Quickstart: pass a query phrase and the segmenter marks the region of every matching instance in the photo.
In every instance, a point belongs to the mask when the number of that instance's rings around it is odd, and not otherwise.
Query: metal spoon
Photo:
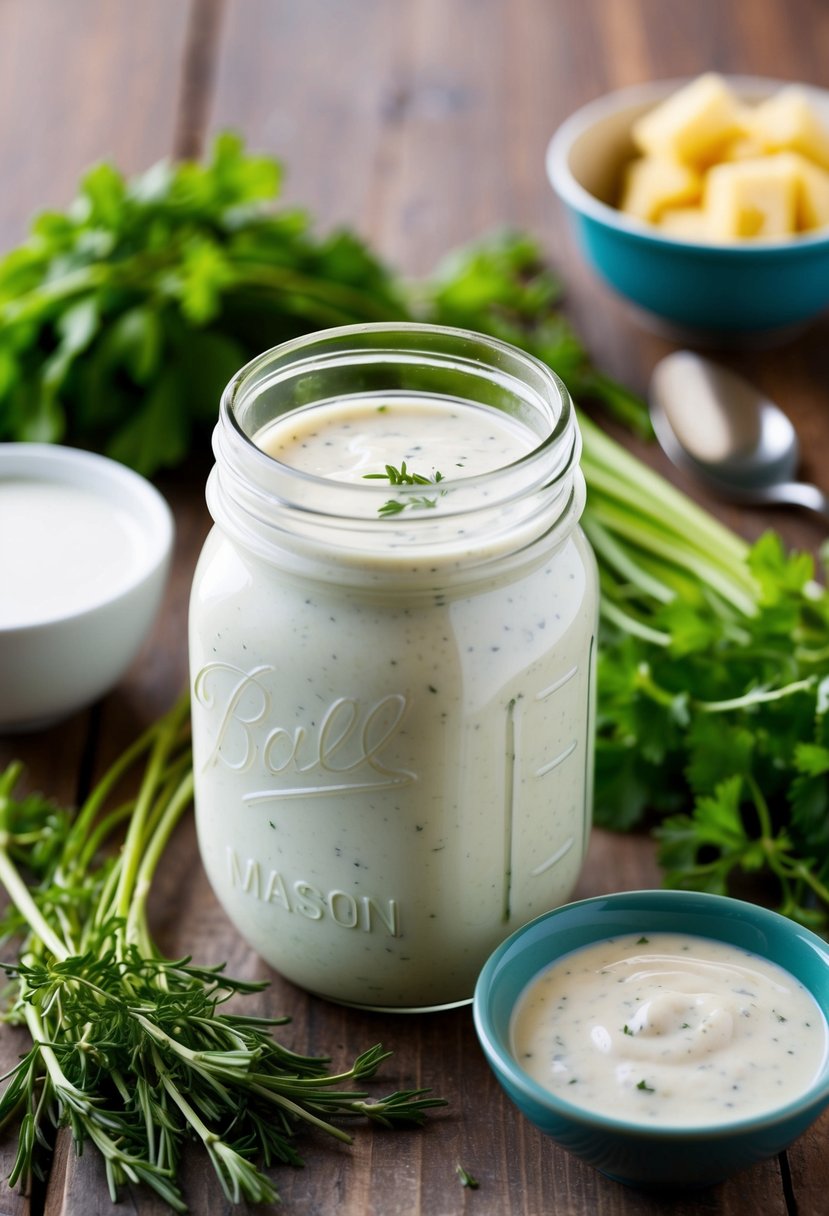
[[[660,360],[653,372],[650,389],[650,407],[654,430],[664,451],[676,465],[694,472],[714,490],[735,501],[756,504],[786,504],[808,509],[829,521],[829,497],[816,486],[795,480],[800,453],[795,429],[783,411],[738,374],[692,352],[678,351]]]

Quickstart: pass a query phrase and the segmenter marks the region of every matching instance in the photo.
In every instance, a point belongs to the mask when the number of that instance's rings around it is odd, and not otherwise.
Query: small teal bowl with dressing
[[[563,955],[610,938],[661,933],[678,933],[714,939],[774,962],[803,984],[826,1017],[829,1012],[829,947],[819,936],[768,909],[727,897],[678,891],[646,890],[602,896],[559,907],[521,928],[495,950],[480,973],[472,1007],[476,1032],[487,1059],[500,1084],[524,1116],[557,1143],[616,1181],[638,1188],[658,1190],[698,1188],[716,1184],[733,1173],[784,1150],[809,1127],[829,1103],[829,1057],[825,1055],[815,1079],[798,1097],[773,1109],[736,1120],[693,1126],[652,1124],[590,1111],[543,1087],[521,1068],[512,1049],[511,1024],[516,1004],[530,982]]]

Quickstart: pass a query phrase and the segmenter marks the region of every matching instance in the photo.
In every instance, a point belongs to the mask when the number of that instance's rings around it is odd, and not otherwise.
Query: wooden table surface
[[[67,203],[84,168],[107,157],[131,173],[165,155],[198,154],[215,130],[236,127],[253,147],[275,153],[288,164],[286,199],[310,208],[323,228],[340,222],[357,229],[405,273],[426,273],[448,249],[508,222],[536,232],[568,285],[568,308],[601,368],[642,391],[652,365],[671,345],[653,334],[583,268],[544,175],[544,146],[555,127],[574,108],[609,89],[649,78],[692,75],[709,68],[829,84],[829,5],[815,0],[368,0],[2,0],[0,21],[0,249],[20,241],[33,210]],[[611,1183],[538,1135],[503,1099],[478,1049],[468,1008],[438,1015],[389,1017],[349,1011],[312,999],[267,971],[231,930],[206,886],[189,820],[175,838],[154,898],[154,928],[165,950],[211,963],[227,959],[231,973],[272,978],[260,1009],[294,1018],[283,1036],[295,1047],[346,1059],[378,1040],[393,1050],[388,1086],[429,1086],[452,1101],[421,1133],[360,1132],[352,1149],[309,1136],[302,1144],[307,1169],[283,1168],[276,1176],[285,1215],[394,1216],[398,1214],[501,1216],[643,1216],[655,1212],[818,1216],[827,1212],[829,1118],[825,1118],[783,1157],[767,1162],[712,1190],[660,1200]],[[186,603],[194,562],[210,523],[201,492],[211,456],[205,444],[184,470],[158,481],[176,513],[178,536],[173,576],[157,628],[126,679],[103,703],[42,734],[0,740],[0,766],[16,755],[28,765],[28,783],[69,803],[120,747],[172,701],[186,681]],[[804,474],[829,488],[829,323],[823,321],[780,348],[726,352],[724,357],[784,403],[799,429],[806,455]],[[29,1199],[0,1185],[0,1216],[45,1212],[50,1216],[94,1216],[111,1210],[100,1164],[91,1151],[78,1161],[61,1135],[47,1183]],[[659,884],[649,841],[596,834],[578,894]],[[749,538],[771,523],[793,544],[816,551],[824,531],[804,516],[729,510],[677,476],[677,482]],[[188,1163],[185,1187],[194,1212],[213,1215],[230,1210],[201,1162]],[[147,1192],[126,1192],[121,1210],[148,1216],[167,1210]],[[0,1058],[11,1063],[23,1041],[9,1029],[0,1031]],[[463,1189],[454,1171],[458,1161],[481,1182],[478,1190]],[[1,1173],[7,1175],[14,1145],[2,1144]],[[649,449],[645,459],[668,472],[660,453]]]

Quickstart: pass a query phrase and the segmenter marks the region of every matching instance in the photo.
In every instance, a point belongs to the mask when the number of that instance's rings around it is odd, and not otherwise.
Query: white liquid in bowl
[[[83,611],[126,590],[145,555],[146,539],[140,523],[119,506],[78,485],[23,477],[0,479],[0,570],[4,571],[0,587],[0,628],[11,628],[43,622]]]

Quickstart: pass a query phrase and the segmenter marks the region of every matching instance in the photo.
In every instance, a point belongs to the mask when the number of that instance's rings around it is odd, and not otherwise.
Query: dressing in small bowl
[[[829,946],[816,935],[769,910],[725,897],[676,891],[639,891],[599,897],[555,909],[522,928],[496,950],[481,972],[474,997],[475,1026],[484,1051],[501,1085],[526,1117],[555,1141],[617,1181],[644,1188],[665,1189],[707,1186],[790,1145],[829,1104],[829,1029]]]

